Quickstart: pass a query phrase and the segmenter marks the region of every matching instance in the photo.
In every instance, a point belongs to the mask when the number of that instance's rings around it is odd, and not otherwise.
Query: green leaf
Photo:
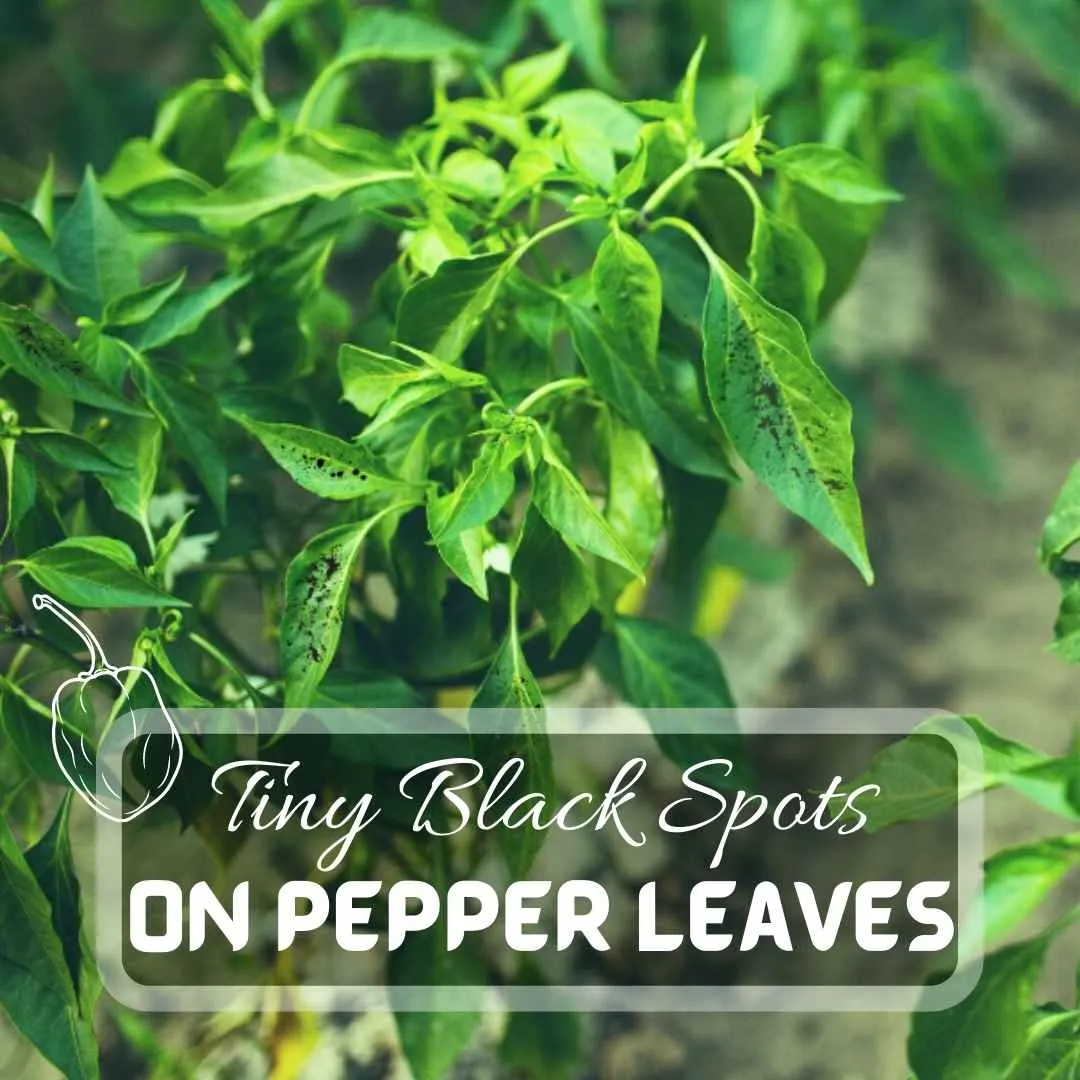
[[[401,1049],[415,1080],[443,1080],[452,1073],[453,1065],[461,1053],[471,1042],[481,1020],[484,999],[477,994],[473,1009],[462,1009],[463,986],[484,986],[488,979],[483,964],[466,945],[448,954],[445,945],[446,931],[445,922],[441,916],[436,925],[424,933],[410,935],[399,950],[389,953],[390,1003],[393,1008],[396,987],[419,985],[436,988],[434,1008],[429,1012],[399,1011],[395,1015]],[[446,1000],[448,1008],[440,1011],[437,1005]]]
[[[903,197],[882,183],[864,162],[840,148],[814,144],[805,144],[787,148],[765,158],[765,163],[790,179],[839,203],[873,205],[897,201]]]
[[[344,392],[342,397],[364,415],[374,415],[394,392],[413,383],[431,378],[433,374],[429,370],[365,348],[347,344],[339,351],[338,368]]]
[[[652,258],[638,240],[617,228],[610,232],[601,245],[592,270],[592,282],[600,313],[609,326],[617,330],[619,342],[632,351],[637,363],[655,367],[659,339],[662,304],[662,287],[660,274]]]
[[[505,68],[502,74],[502,86],[504,95],[517,107],[524,110],[546,95],[558,82],[564,74],[572,49],[570,42],[564,42],[555,49],[528,57]]]
[[[1048,839],[996,852],[985,862],[983,886],[978,903],[978,918],[971,925],[981,924],[981,939],[962,935],[960,949],[961,955],[982,947],[983,942],[994,942],[1017,927],[1034,912],[1080,860],[1080,833]]]
[[[236,173],[220,188],[185,208],[208,228],[227,231],[241,228],[264,216],[311,199],[334,200],[345,194],[367,188],[386,195],[388,202],[401,202],[410,189],[402,185],[413,178],[410,172],[350,160],[332,168],[305,155],[282,151]]]
[[[624,568],[636,577],[644,579],[644,569],[627,549],[597,508],[577,477],[559,456],[546,439],[543,444],[534,479],[533,504],[548,523],[566,541]]]
[[[807,18],[798,0],[742,0],[724,8],[727,50],[730,70],[736,75],[751,81],[759,104],[766,104],[777,91],[789,85],[795,76],[807,35]]]
[[[0,201],[0,232],[8,241],[19,260],[27,266],[59,283],[64,284],[64,276],[48,235],[43,227],[34,216],[15,203]]]
[[[72,858],[69,825],[72,796],[70,792],[63,799],[48,831],[26,854],[27,863],[50,905],[54,932],[61,943],[64,957],[77,998],[84,1000],[82,992],[84,965],[82,943],[82,909],[80,889]]]
[[[397,339],[449,363],[458,362],[492,304],[503,282],[513,266],[512,258],[500,253],[465,259],[454,259],[443,262],[435,274],[411,287],[402,298],[397,315]]]
[[[735,783],[748,780],[744,744],[730,715],[720,711],[733,709],[735,704],[718,656],[708,644],[694,635],[660,621],[620,616],[613,623],[618,655],[621,689],[628,703],[645,711],[659,748],[673,762],[683,768],[713,758],[728,758],[737,768],[727,777],[717,770],[717,784]],[[655,710],[680,710],[679,730],[672,730]]]
[[[1027,1031],[1024,1048],[1007,1073],[1006,1080],[1080,1080],[1080,1014],[1075,1011],[1055,1011],[1048,1009],[1040,1012],[1039,1017]]]
[[[345,501],[381,493],[407,489],[412,486],[386,474],[371,453],[364,447],[315,430],[290,424],[274,424],[242,420],[245,427],[255,436],[274,459],[301,487],[324,498]]]
[[[116,156],[108,172],[101,180],[101,191],[107,198],[122,200],[138,212],[170,214],[174,211],[177,200],[185,204],[194,196],[212,191],[212,186],[195,174],[178,166],[167,158],[153,142],[144,138],[136,138],[125,143]]]
[[[79,1001],[65,961],[63,944],[55,931],[49,901],[19,849],[6,821],[0,816],[0,1002],[15,1026],[69,1080],[99,1080],[97,1049],[90,1020],[80,1015]]]
[[[176,450],[192,467],[204,487],[220,519],[225,521],[228,477],[220,408],[215,397],[192,381],[187,381],[163,367],[141,363],[134,371],[136,383],[166,427]]]
[[[708,644],[694,635],[663,622],[619,615],[614,625],[626,695],[631,704],[644,709],[728,709],[734,707],[734,701],[717,654]]]
[[[615,414],[608,413],[603,426],[604,438],[603,447],[606,453],[607,493],[604,513],[612,531],[639,565],[648,567],[662,535],[664,524],[664,505],[657,462],[645,437]],[[597,575],[602,597],[611,605],[632,578],[608,562],[597,567]]]
[[[1030,1000],[1043,965],[1049,939],[1042,937],[1000,950],[985,960],[977,988],[959,1004],[943,1011],[920,1011],[914,1015],[908,1042],[908,1061],[918,1080],[1000,1080],[1023,1047]]]
[[[323,532],[310,541],[292,561],[286,572],[284,609],[281,617],[280,644],[285,683],[285,699],[287,707],[306,707],[311,705],[316,691],[336,653],[344,621],[354,569],[367,536],[385,515],[402,510],[402,504],[395,504],[360,522],[342,525]]]
[[[566,310],[575,349],[596,392],[617,410],[630,424],[636,428],[665,456],[687,471],[697,475],[734,480],[736,475],[726,453],[720,434],[712,429],[704,419],[694,414],[670,391],[663,387],[656,375],[619,355],[612,345],[607,326],[593,313],[571,302]]]
[[[97,442],[109,457],[121,463],[123,468],[119,475],[102,476],[101,482],[114,506],[141,525],[145,534],[150,536],[149,505],[155,491],[161,457],[163,428],[156,418],[143,420],[125,419],[111,423],[97,434]]]
[[[51,730],[52,718],[49,710],[30,697],[16,684],[0,676],[0,731],[22,759],[30,773],[37,779],[54,784],[67,785],[67,779],[57,763],[52,746]]]
[[[62,600],[80,607],[101,608],[191,606],[154,586],[138,568],[134,554],[126,544],[102,537],[69,538],[16,562],[45,590]]]
[[[990,493],[997,493],[1001,486],[1000,466],[970,402],[956,389],[931,372],[908,365],[898,365],[890,369],[890,381],[896,400],[898,412],[922,452]]]
[[[183,286],[187,273],[186,269],[182,269],[171,277],[152,284],[106,304],[102,324],[108,327],[128,326],[140,323],[153,317],[160,309]]]
[[[26,308],[0,304],[0,359],[21,376],[50,394],[116,412],[137,416],[145,416],[146,412],[133,405],[103,382],[86,363],[66,336]]]
[[[910,735],[887,747],[875,756],[866,772],[847,787],[852,790],[865,784],[878,785],[882,794],[874,799],[866,827],[871,834],[898,822],[923,820],[955,807],[958,801],[1005,784],[1031,792],[1030,781],[1052,759],[1026,746],[999,736],[974,717],[961,718],[980,744],[982,766],[978,769],[968,768],[942,733],[941,720],[935,717],[921,725]]]
[[[794,317],[770,305],[725,264],[716,261],[703,317],[705,374],[710,400],[733,445],[748,465],[788,509],[804,518],[852,560],[869,584],[874,579],[866,549],[860,505],[854,482],[850,406],[811,357],[805,335]]]
[[[444,496],[428,496],[428,523],[433,540],[438,544],[452,539],[463,532],[485,525],[501,511],[513,494],[516,486],[514,465],[524,452],[525,440],[520,434],[505,432],[486,440],[480,452],[474,460],[468,475],[453,491]]]
[[[609,67],[607,60],[607,24],[600,0],[530,0],[531,6],[544,22],[552,39],[567,44],[571,47],[591,81],[598,87],[609,89],[618,84]]]
[[[509,1015],[499,1050],[500,1059],[513,1075],[533,1080],[570,1080],[579,1073],[585,1046],[582,1018],[572,1013],[531,1013],[515,1011]]]
[[[759,201],[755,201],[755,222],[749,261],[751,285],[772,305],[795,316],[809,335],[816,324],[819,301],[825,285],[826,269],[824,259],[814,243],[802,229],[790,223],[766,207]]]
[[[437,542],[437,550],[449,569],[483,601],[488,601],[489,596],[484,558],[488,535],[486,528],[480,527],[463,531],[448,539]]]
[[[540,515],[535,508],[530,508],[524,531],[513,558],[511,573],[543,618],[548,630],[552,656],[560,649],[570,632],[584,617],[592,607],[596,594],[594,578],[580,557]]]
[[[1045,523],[1040,543],[1040,557],[1045,565],[1050,566],[1054,560],[1064,557],[1072,546],[1080,539],[1080,461],[1072,467],[1064,484]]]
[[[1072,0],[979,0],[979,4],[1017,47],[1030,56],[1045,74],[1052,79],[1073,99],[1080,101],[1080,70],[1076,63],[1077,52],[1080,47],[1080,11]]]
[[[474,697],[471,709],[488,711],[499,732],[496,736],[473,733],[474,744],[478,746],[484,760],[490,763],[501,762],[512,756],[521,757],[525,766],[520,778],[521,789],[551,797],[556,789],[550,743],[547,733],[544,698],[521,649],[516,627],[513,623]],[[536,829],[514,830],[500,827],[497,836],[510,872],[515,877],[526,877],[544,841],[545,833]]]
[[[124,467],[87,440],[67,432],[42,429],[24,429],[21,436],[27,445],[43,454],[47,458],[61,466],[74,471],[114,476],[123,474]]]
[[[3,459],[5,471],[5,516],[4,525],[0,532],[0,542],[6,539],[19,526],[35,503],[37,495],[37,473],[32,459],[18,449],[16,439],[0,439],[0,455]]]
[[[803,230],[816,246],[826,263],[826,280],[820,303],[821,315],[827,314],[850,286],[869,246],[869,241],[882,217],[882,205],[840,202],[800,183],[792,182],[782,175],[779,187],[779,212],[781,217]]]
[[[239,62],[246,73],[251,75],[261,68],[261,57],[258,44],[252,32],[251,25],[241,10],[233,0],[201,0],[204,11],[221,34],[233,58]]]
[[[351,14],[341,48],[333,60],[323,68],[301,105],[297,122],[299,129],[328,126],[333,120],[340,90],[341,77],[348,69],[376,60],[417,63],[456,57],[467,60],[477,57],[482,49],[478,44],[448,27],[428,20],[414,13],[385,7],[364,7]]]
[[[73,290],[74,302],[78,313],[98,318],[108,302],[136,291],[140,285],[137,265],[128,231],[105,200],[92,169],[88,168],[77,198],[58,224],[54,246],[64,277]]]
[[[180,338],[194,333],[208,316],[223,305],[251,281],[251,274],[234,274],[224,276],[204,286],[183,292],[169,299],[152,315],[132,330],[130,339],[132,346],[140,351],[145,352],[160,348]]]

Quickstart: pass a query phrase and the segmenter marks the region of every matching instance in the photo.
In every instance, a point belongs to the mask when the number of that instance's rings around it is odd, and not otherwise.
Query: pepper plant
[[[576,75],[569,44],[490,67],[480,44],[448,27],[396,8],[360,8],[349,16],[339,48],[297,95],[276,95],[265,46],[310,4],[273,0],[251,21],[229,0],[203,0],[220,38],[221,77],[185,85],[163,102],[151,135],[127,142],[103,176],[89,168],[71,195],[47,171],[31,201],[1,205],[0,371],[5,635],[11,647],[2,689],[4,819],[0,826],[0,1003],[19,1029],[69,1078],[99,1075],[91,1020],[96,981],[80,947],[79,902],[67,835],[69,797],[51,820],[59,783],[40,686],[86,668],[75,637],[27,603],[39,588],[77,609],[138,611],[136,642],[122,697],[138,702],[138,672],[151,670],[173,704],[400,705],[465,700],[520,712],[538,777],[545,775],[544,696],[594,663],[627,700],[642,707],[726,706],[731,694],[712,648],[666,618],[640,615],[643,583],[694,564],[731,490],[750,475],[872,578],[853,472],[850,406],[812,357],[808,342],[823,304],[851,279],[850,236],[861,243],[896,194],[849,151],[820,144],[776,146],[764,116],[718,144],[703,140],[696,108],[700,46],[670,100],[622,101],[595,85],[561,88]],[[383,133],[351,123],[353,77],[378,60],[430,73],[431,115],[405,130]],[[421,1077],[435,1077],[470,1033],[411,1020],[402,1040]],[[99,734],[74,717],[65,733],[91,751]],[[258,613],[254,639],[229,617],[245,607]],[[179,791],[175,806],[185,825],[199,818]],[[200,141],[211,114],[226,126]]]

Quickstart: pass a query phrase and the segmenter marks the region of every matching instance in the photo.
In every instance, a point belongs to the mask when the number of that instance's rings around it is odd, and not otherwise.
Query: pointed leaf
[[[88,169],[76,200],[58,224],[55,240],[55,250],[66,281],[71,285],[79,313],[99,318],[106,303],[136,291],[140,285],[137,266],[128,231],[105,200],[92,169]]]
[[[100,408],[136,416],[146,416],[145,410],[136,407],[106,385],[80,355],[67,337],[26,308],[0,304],[0,359],[21,376],[49,393]]]
[[[401,491],[412,486],[385,473],[380,464],[365,447],[316,430],[290,424],[272,424],[246,420],[243,425],[259,440],[270,455],[301,487],[324,498],[345,501],[390,491]]]
[[[6,822],[0,816],[0,1004],[15,1025],[68,1080],[99,1080],[97,1049],[90,1020],[80,1015],[78,999],[65,960],[63,946],[56,933],[48,900],[19,849]]]
[[[280,644],[285,682],[285,698],[287,707],[304,707],[311,704],[318,686],[329,668],[338,647],[354,570],[365,540],[372,529],[385,515],[401,510],[396,504],[365,520],[332,528],[311,540],[289,565],[286,575],[284,608],[281,621]]]
[[[874,579],[865,545],[860,504],[854,484],[850,405],[812,359],[804,333],[795,318],[771,306],[725,264],[717,262],[713,269],[703,320],[706,383],[715,412],[742,458],[788,509],[803,517],[850,558],[869,583]]]

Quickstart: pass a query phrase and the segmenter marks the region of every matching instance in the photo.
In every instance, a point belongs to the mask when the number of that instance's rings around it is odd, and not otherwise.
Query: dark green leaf
[[[995,455],[969,401],[957,390],[929,371],[902,364],[891,369],[890,375],[899,413],[920,450],[932,458],[991,493],[999,492],[1001,483],[1000,469]]]
[[[250,282],[251,274],[224,276],[204,286],[176,295],[163,304],[158,311],[134,328],[131,334],[131,344],[138,350],[145,352],[162,347],[177,339],[194,333],[211,313],[223,305],[236,293]]]
[[[0,234],[6,237],[19,260],[31,268],[60,283],[64,283],[64,276],[48,235],[35,217],[17,204],[0,201]]]
[[[914,1015],[908,1043],[908,1061],[918,1080],[999,1080],[1023,1047],[1030,1000],[1043,965],[1049,939],[1042,937],[1001,950],[986,959],[978,987],[959,1004],[943,1011],[921,1011]]]
[[[26,308],[0,304],[0,359],[20,375],[49,393],[93,406],[130,415],[143,416],[146,412],[131,404],[118,393],[110,389],[86,363],[66,336]]]
[[[868,582],[874,580],[865,543],[860,505],[854,482],[850,406],[811,357],[804,332],[794,317],[769,305],[739,276],[719,261],[714,268],[703,319],[705,376],[712,404],[740,456],[788,509],[803,517],[853,561]]]
[[[45,590],[62,600],[80,607],[100,608],[190,606],[151,584],[138,568],[134,553],[122,542],[102,537],[84,537],[64,540],[50,547],[42,549],[17,563]]]
[[[79,313],[99,317],[108,302],[137,291],[140,285],[137,265],[128,231],[105,200],[92,169],[88,169],[78,196],[58,225],[54,245],[64,277],[74,291],[74,300]]]
[[[601,314],[608,325],[616,330],[620,344],[632,351],[635,362],[647,366],[655,366],[659,338],[662,303],[662,288],[660,274],[652,258],[638,240],[619,229],[608,234],[600,247],[592,272],[592,283]]]
[[[349,21],[343,43],[337,55],[322,71],[301,105],[299,123],[301,127],[323,127],[333,121],[342,75],[350,68],[376,60],[418,63],[452,57],[467,59],[477,56],[481,50],[479,45],[448,27],[430,21],[417,14],[385,7],[363,7],[353,13]]]
[[[1075,61],[1080,47],[1080,10],[1072,0],[979,0],[979,4],[1000,27],[1014,44],[1030,56],[1047,75],[1075,100],[1080,100],[1080,68]]]
[[[596,590],[592,575],[582,560],[533,508],[529,513],[524,531],[513,559],[512,572],[515,579],[543,617],[549,633],[552,655],[559,650],[569,633],[592,607]]]
[[[596,315],[576,305],[568,305],[566,309],[576,351],[596,391],[668,458],[689,472],[699,475],[734,480],[736,476],[727,456],[720,434],[709,427],[705,420],[691,413],[674,394],[663,387],[655,374],[629,363],[617,353],[610,343],[607,328]]]
[[[73,795],[69,792],[64,798],[47,833],[25,854],[27,863],[50,905],[54,932],[59,940],[77,998],[83,999],[82,990],[84,965],[82,943],[82,909],[80,888],[73,864],[69,832],[70,810]]]
[[[80,1015],[78,999],[66,964],[62,943],[55,932],[48,900],[19,849],[5,820],[0,816],[0,1003],[14,1024],[68,1080],[97,1080],[99,1074],[97,1049],[90,1021]]]
[[[109,475],[101,478],[101,482],[115,507],[141,525],[145,534],[150,534],[149,505],[155,490],[161,456],[163,428],[156,418],[141,420],[125,418],[111,423],[97,434],[97,442],[109,457],[121,463],[123,468],[119,475]]]
[[[607,491],[605,517],[613,533],[640,566],[648,568],[661,537],[664,524],[664,508],[657,462],[645,437],[615,414],[608,413],[603,427],[605,438],[603,448],[606,452]],[[608,562],[597,567],[597,575],[604,600],[611,605],[633,577]]]
[[[620,616],[615,620],[614,632],[618,653],[622,692],[629,703],[645,711],[660,750],[674,763],[684,768],[715,757],[731,760],[739,772],[726,775],[719,769],[715,780],[720,784],[747,782],[744,745],[729,711],[735,703],[716,652],[698,637],[661,621]],[[680,710],[676,730],[658,710]]]
[[[475,1009],[462,1009],[464,986],[482,987],[487,981],[483,963],[466,945],[450,954],[445,947],[446,923],[441,919],[430,931],[409,936],[401,948],[389,954],[390,1002],[393,1007],[396,986],[436,986],[434,1009],[428,1012],[400,1011],[395,1016],[402,1051],[415,1080],[442,1080],[451,1074],[453,1065],[461,1053],[470,1043],[480,1023],[483,1005],[482,996],[475,995]],[[454,1007],[439,1011],[437,1005],[444,1000]]]
[[[1026,1033],[1024,1048],[1007,1073],[1006,1080],[1080,1080],[1080,1013],[1073,1011],[1057,1011],[1046,1009],[1039,1012],[1038,1017]]]
[[[493,302],[513,263],[505,254],[492,254],[474,258],[445,260],[434,275],[417,283],[403,296],[397,315],[397,339],[449,363],[457,363]]]
[[[126,469],[122,464],[108,456],[92,443],[80,437],[67,432],[42,429],[24,429],[21,437],[26,444],[57,464],[71,470],[110,476],[122,475]]]
[[[511,627],[474,697],[471,708],[486,712],[499,730],[499,735],[473,735],[485,758],[501,762],[512,756],[519,756],[525,765],[520,781],[522,789],[550,796],[555,790],[551,748],[547,733],[544,698],[521,650],[516,628]],[[534,829],[515,830],[500,828],[497,835],[510,872],[516,877],[526,876],[544,841],[545,833]]]
[[[215,397],[193,382],[183,381],[178,376],[158,367],[152,367],[144,363],[135,369],[136,383],[166,426],[175,448],[192,467],[204,487],[220,519],[225,521],[228,469],[225,456],[220,407]]]
[[[579,1073],[585,1044],[582,1020],[578,1015],[571,1013],[530,1013],[514,1011],[510,1014],[499,1050],[500,1058],[513,1074],[531,1080],[570,1080]]]
[[[788,222],[758,201],[755,205],[755,224],[749,260],[751,285],[771,304],[794,315],[809,335],[816,324],[819,301],[825,284],[826,272],[825,263],[815,244],[801,228]]]

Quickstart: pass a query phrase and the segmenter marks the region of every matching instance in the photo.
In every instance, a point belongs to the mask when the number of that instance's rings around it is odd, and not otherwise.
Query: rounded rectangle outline
[[[450,996],[445,986],[326,986],[302,983],[283,988],[279,1007],[314,1012],[348,1011],[441,1012],[496,1010],[514,1012],[860,1012],[936,1012],[956,1007],[975,989],[982,975],[982,952],[943,981],[931,986],[602,986],[569,985],[532,987],[455,986]],[[908,735],[927,723],[955,749],[959,770],[982,771],[983,753],[977,736],[961,717],[945,710],[821,708],[649,710],[647,722],[642,711],[618,704],[606,707],[550,707],[545,715],[549,734],[582,734],[582,716],[602,719],[601,729],[611,734],[644,734],[660,726],[672,733],[699,730],[687,725],[690,716],[728,716],[744,735]],[[142,1012],[218,1012],[259,1006],[267,986],[148,986],[133,979],[123,966],[123,876],[113,872],[122,860],[122,825],[95,815],[96,895],[95,955],[104,990],[123,1006]],[[320,708],[243,710],[235,707],[222,709],[174,709],[171,715],[182,733],[200,730],[212,716],[243,717],[251,726],[216,727],[218,732],[284,731],[302,734],[306,716],[330,731],[361,735],[374,717],[411,717],[406,735],[444,732],[448,717],[481,733],[501,731],[497,710]],[[969,923],[982,882],[984,828],[982,798],[978,793],[957,803],[957,906]],[[166,719],[156,710],[136,710],[130,730],[111,727],[98,750],[99,761],[119,773],[125,748],[141,733],[166,733]],[[974,926],[976,940],[982,940],[982,926]]]

